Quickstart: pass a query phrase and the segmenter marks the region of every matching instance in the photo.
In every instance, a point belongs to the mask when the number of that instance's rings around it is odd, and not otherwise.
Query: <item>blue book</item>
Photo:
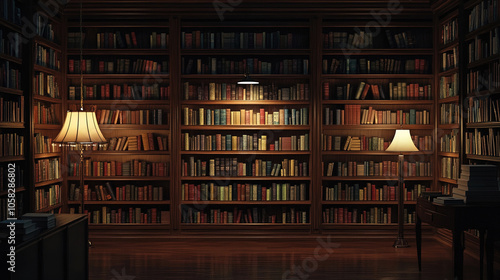
[[[284,117],[285,125],[290,125],[289,118],[289,109],[284,109]]]
[[[206,109],[206,112],[205,125],[212,125],[211,112],[213,110],[209,109]]]
[[[226,125],[227,121],[226,120],[226,110],[224,109],[220,109],[220,124],[222,125]]]
[[[220,125],[220,109],[214,109],[214,125]]]
[[[226,150],[232,150],[232,144],[231,146],[232,137],[229,133],[227,136],[226,134]]]

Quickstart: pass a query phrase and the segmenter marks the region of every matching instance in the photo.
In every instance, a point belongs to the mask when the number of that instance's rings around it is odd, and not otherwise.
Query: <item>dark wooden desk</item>
[[[480,233],[480,276],[482,280],[482,270],[484,251],[485,246],[484,242],[486,234],[486,245],[487,279],[493,279],[493,266],[494,244],[496,233],[500,232],[500,205],[443,205],[431,203],[426,198],[418,198],[416,208],[416,237],[418,261],[419,270],[421,270],[421,223],[424,222],[436,227],[445,228],[451,230],[453,239],[452,243],[453,253],[454,279],[463,280],[463,260],[464,240],[463,231],[470,229],[477,229]]]

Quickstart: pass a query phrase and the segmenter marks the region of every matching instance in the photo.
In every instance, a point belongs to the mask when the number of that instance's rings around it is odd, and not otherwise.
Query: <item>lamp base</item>
[[[409,243],[402,237],[398,237],[395,241],[393,245],[394,248],[406,248],[411,247],[407,244]]]

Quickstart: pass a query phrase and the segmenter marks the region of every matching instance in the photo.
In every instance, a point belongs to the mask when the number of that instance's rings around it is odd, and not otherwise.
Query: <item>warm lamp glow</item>
[[[77,143],[81,144],[102,143],[107,141],[101,132],[94,112],[83,112],[85,111],[69,112],[68,110],[64,124],[60,132],[55,138],[52,142],[61,143]]]
[[[410,134],[410,131],[407,129],[397,129],[396,131],[393,139],[386,151],[393,152],[407,152],[418,151],[418,148],[415,146]]]
[[[241,80],[237,82],[237,84],[244,85],[250,85],[259,84],[259,82],[252,79],[250,77],[248,74],[245,74],[245,77]]]

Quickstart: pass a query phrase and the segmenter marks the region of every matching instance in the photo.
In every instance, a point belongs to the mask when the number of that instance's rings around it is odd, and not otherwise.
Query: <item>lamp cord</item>
[[[84,95],[83,88],[83,61],[83,29],[82,24],[83,26],[82,20],[83,0],[81,0],[80,3],[79,25],[80,29],[80,98],[80,110],[83,111],[83,93]]]

